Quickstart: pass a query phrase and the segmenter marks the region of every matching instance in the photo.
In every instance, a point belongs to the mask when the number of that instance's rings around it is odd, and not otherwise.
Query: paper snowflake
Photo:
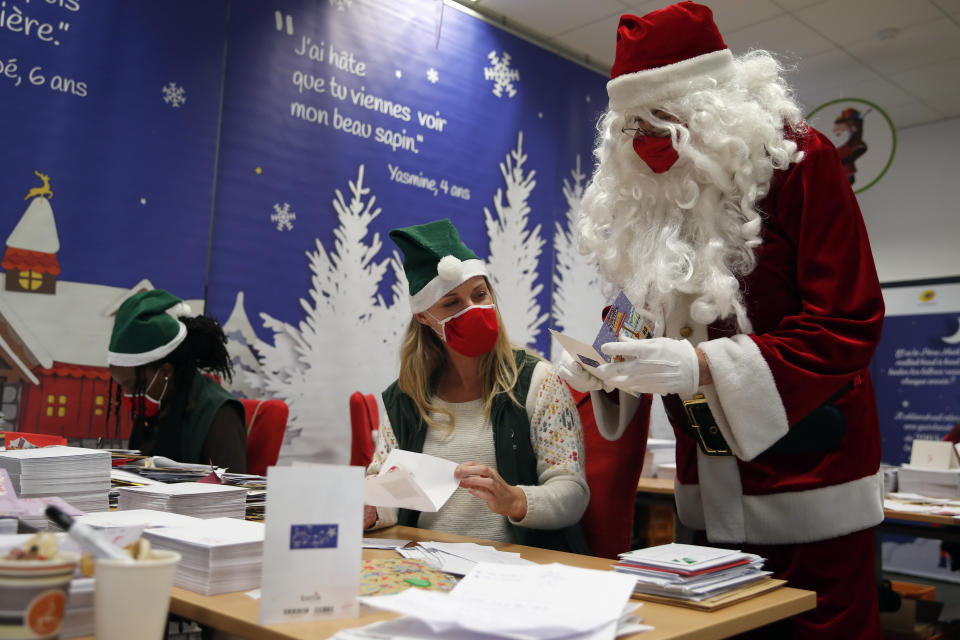
[[[186,92],[184,88],[177,85],[173,82],[171,82],[162,88],[163,98],[164,102],[170,104],[173,108],[177,108],[186,102]]]
[[[285,202],[282,206],[277,202],[273,206],[275,213],[270,216],[271,221],[275,223],[278,231],[289,230],[293,229],[292,221],[296,220],[296,216],[295,212],[290,211],[290,204]]]
[[[496,51],[492,51],[487,55],[493,66],[484,68],[484,78],[487,80],[493,80],[495,84],[491,92],[498,97],[503,97],[503,91],[507,92],[508,97],[513,97],[517,92],[513,83],[520,81],[519,71],[510,68],[511,57],[509,53],[504,51],[502,55],[498,57]]]

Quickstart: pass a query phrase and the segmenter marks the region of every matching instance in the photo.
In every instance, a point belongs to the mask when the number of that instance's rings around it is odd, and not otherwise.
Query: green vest
[[[530,439],[530,425],[525,406],[519,406],[505,393],[500,393],[493,399],[491,415],[497,471],[508,484],[534,486],[538,484],[537,461]],[[394,383],[382,393],[385,408],[400,449],[416,452],[422,452],[427,432],[427,428],[411,399]],[[585,537],[578,524],[555,530],[539,530],[516,526],[507,519],[508,524],[518,544],[583,554],[590,554]],[[520,373],[514,391],[515,395],[522,403],[526,399],[532,375],[538,359],[521,350],[513,350]],[[400,508],[397,524],[416,527],[420,512]]]
[[[190,396],[194,406],[190,412],[185,414],[181,432],[181,450],[184,458],[181,462],[190,463],[208,464],[209,460],[200,460],[203,446],[215,415],[225,403],[230,402],[235,404],[240,416],[244,416],[243,405],[231,394],[213,380],[199,372],[195,372],[191,387]]]

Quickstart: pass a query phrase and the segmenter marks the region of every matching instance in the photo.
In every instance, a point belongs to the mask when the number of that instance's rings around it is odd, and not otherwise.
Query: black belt
[[[682,402],[685,411],[690,432],[696,441],[701,451],[707,456],[732,456],[733,453],[722,434],[710,409],[708,402],[703,394],[697,394],[693,399]]]
[[[703,394],[697,394],[692,400],[682,401],[685,411],[690,432],[696,441],[701,451],[707,456],[733,456],[732,451],[721,433],[707,401]],[[828,407],[832,407],[832,403],[855,386],[851,380],[822,404],[818,410]],[[766,452],[773,453],[779,445],[788,451],[799,452],[808,450],[795,444],[791,446],[779,441]],[[804,428],[797,429],[805,421],[801,421],[784,436],[803,435]],[[807,422],[817,422],[818,413],[816,409],[808,418]],[[842,429],[839,435],[842,439],[845,429]],[[831,428],[836,431],[836,425],[830,424]],[[842,415],[837,411],[842,422]]]

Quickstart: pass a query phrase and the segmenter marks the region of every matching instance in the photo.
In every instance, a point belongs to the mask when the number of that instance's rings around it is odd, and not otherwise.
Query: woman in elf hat
[[[129,446],[149,455],[161,455],[180,462],[210,464],[239,473],[247,471],[246,430],[242,404],[202,371],[210,372],[228,380],[232,378],[230,359],[225,348],[226,339],[221,327],[214,319],[204,316],[186,317],[190,310],[180,299],[163,290],[156,289],[135,294],[126,300],[117,312],[108,353],[111,376],[118,386],[118,396],[134,417]]]
[[[462,241],[449,219],[393,230],[389,235],[404,252],[404,268],[409,284],[413,316],[404,337],[399,378],[382,394],[387,415],[368,474],[376,474],[392,448],[425,453],[460,463],[455,472],[461,486],[436,514],[366,506],[364,528],[399,524],[588,554],[588,549],[578,523],[590,499],[583,468],[583,443],[580,420],[569,392],[548,363],[511,346],[494,300],[485,265]]]

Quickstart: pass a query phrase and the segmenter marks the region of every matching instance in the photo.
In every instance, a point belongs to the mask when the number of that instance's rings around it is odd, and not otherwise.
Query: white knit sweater
[[[537,459],[538,485],[521,487],[527,498],[527,513],[523,520],[512,522],[517,525],[537,529],[557,529],[579,522],[589,500],[589,490],[585,481],[583,437],[578,413],[568,390],[547,362],[539,362],[534,370],[525,404],[530,424],[531,443]],[[488,417],[484,415],[481,400],[459,403],[447,403],[435,397],[434,402],[450,410],[455,415],[455,428],[447,435],[443,430],[430,428],[422,452],[459,463],[475,461],[496,469],[492,426]],[[506,517],[490,511],[484,501],[471,495],[466,489],[459,488],[437,513],[421,513],[418,527],[501,541],[511,541]],[[399,445],[386,417],[380,426],[377,449],[366,474],[377,474],[388,453]],[[397,509],[378,508],[378,521],[373,528],[382,528],[396,523]],[[435,413],[434,418],[442,424],[446,417]]]

